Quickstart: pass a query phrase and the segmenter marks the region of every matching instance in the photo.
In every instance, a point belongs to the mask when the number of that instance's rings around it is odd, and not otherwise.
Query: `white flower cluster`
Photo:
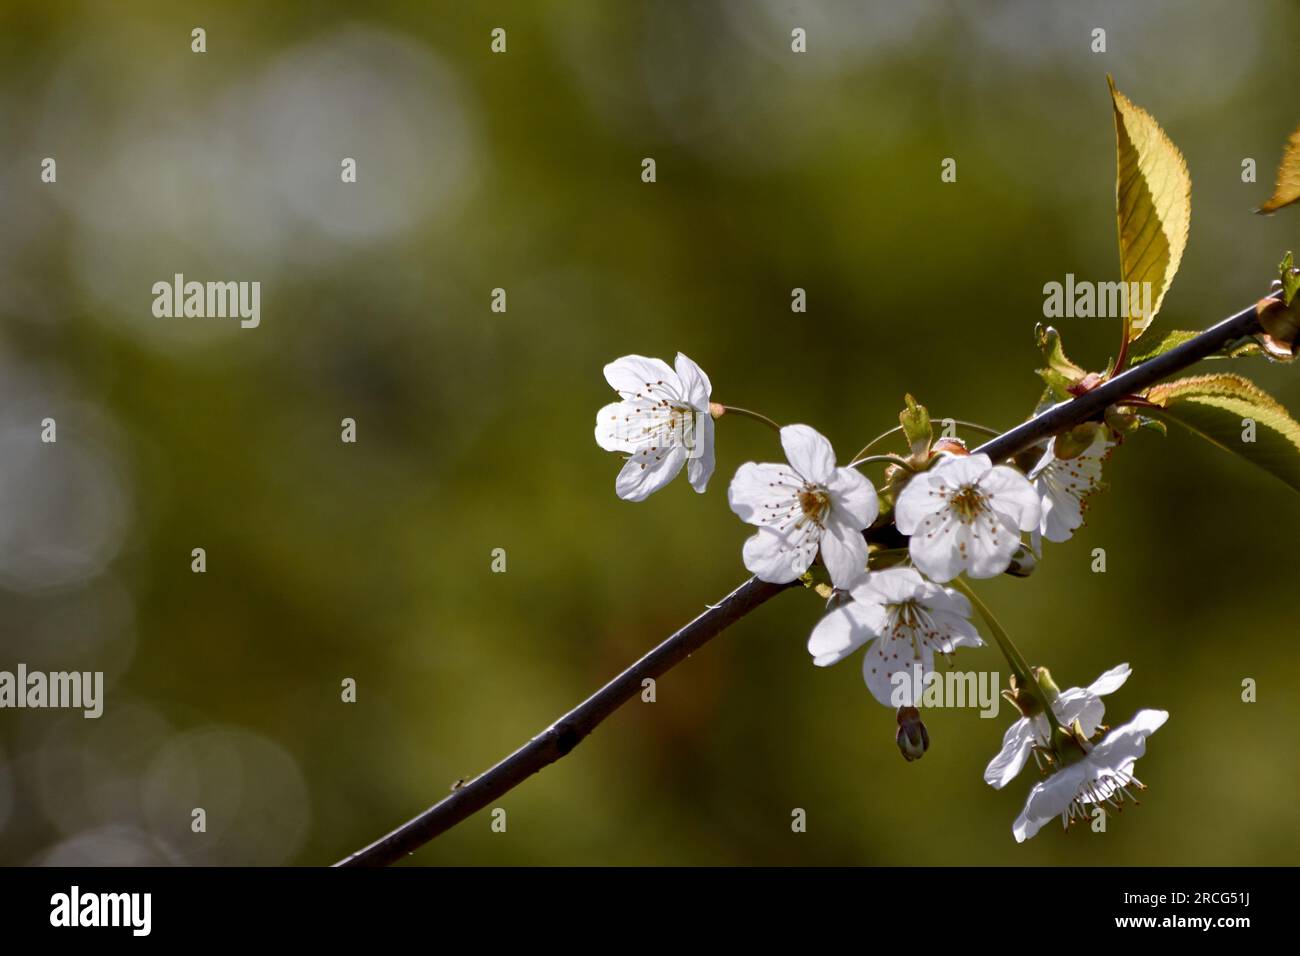
[[[1077,729],[1067,754],[1072,759],[1060,769],[1032,787],[1025,807],[1013,825],[1013,833],[1018,843],[1034,836],[1044,823],[1059,815],[1065,827],[1076,821],[1090,818],[1097,808],[1119,810],[1127,798],[1136,801],[1132,791],[1144,788],[1133,772],[1134,763],[1145,753],[1145,739],[1168,719],[1167,711],[1140,710],[1129,723],[1106,734],[1097,744],[1090,740],[1106,729],[1102,723],[1105,707],[1100,698],[1122,687],[1131,672],[1126,662],[1105,672],[1087,688],[1071,688],[1057,695],[1050,705],[1059,726]],[[983,779],[997,790],[1002,788],[1019,774],[1031,755],[1051,749],[1051,728],[1044,712],[1018,719],[1005,733],[1002,749],[987,766]]]
[[[741,549],[745,567],[763,582],[788,583],[803,577],[819,556],[839,599],[812,631],[807,647],[818,667],[837,663],[864,647],[863,675],[871,694],[884,706],[913,708],[912,690],[934,671],[936,654],[949,658],[957,648],[982,646],[966,595],[945,585],[959,576],[989,578],[1007,572],[1028,531],[1035,554],[1044,540],[1063,543],[1081,526],[1087,497],[1100,486],[1102,463],[1114,445],[1099,427],[1090,446],[1071,458],[1057,458],[1054,438],[1027,476],[1010,465],[994,464],[987,455],[941,452],[906,481],[893,504],[893,524],[908,539],[908,565],[869,571],[865,532],[881,515],[877,490],[854,464],[839,466],[831,442],[808,425],[780,427],[785,463],[743,463],[727,489],[730,508],[756,530]],[[714,467],[714,416],[726,410],[711,403],[711,381],[693,361],[678,353],[675,369],[658,359],[627,355],[605,367],[605,377],[621,398],[598,412],[595,433],[600,447],[627,455],[615,485],[620,498],[637,502],[667,485],[687,462],[690,485],[703,494]],[[1033,836],[1045,821],[1059,814],[1067,824],[1086,815],[1092,805],[1118,806],[1139,784],[1131,773],[1149,735],[1168,718],[1164,711],[1142,710],[1132,721],[1093,744],[1090,739],[1103,731],[1101,696],[1118,688],[1129,675],[1123,664],[1086,689],[1072,688],[1051,703],[1059,724],[1077,729],[1072,752],[1048,759],[1053,773],[1035,786],[1012,831],[1019,842]],[[1054,748],[1047,717],[1040,713],[1013,723],[984,778],[999,789],[1020,773],[1030,754]]]

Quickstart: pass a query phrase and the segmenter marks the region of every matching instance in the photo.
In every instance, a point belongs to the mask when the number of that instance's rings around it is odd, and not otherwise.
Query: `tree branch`
[[[365,848],[334,865],[339,866],[385,866],[410,853],[520,784],[523,780],[569,753],[603,720],[642,690],[642,680],[661,676],[723,630],[778,593],[795,584],[772,584],[752,578],[663,642],[528,743],[403,826]]]
[[[643,679],[660,677],[723,630],[793,584],[772,584],[751,578],[718,603],[676,632],[528,743],[399,828],[334,865],[343,867],[388,865],[408,855],[520,784],[529,777],[568,754],[609,715],[640,692]],[[1100,417],[1106,408],[1217,352],[1237,340],[1259,331],[1256,307],[1252,305],[1170,351],[1134,367],[1081,396],[1059,404],[972,450],[1001,462],[1070,427]]]

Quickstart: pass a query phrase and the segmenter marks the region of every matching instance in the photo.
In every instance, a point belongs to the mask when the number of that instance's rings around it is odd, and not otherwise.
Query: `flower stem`
[[[978,596],[966,581],[959,577],[949,582],[951,586],[965,595],[976,609],[987,624],[999,648],[1007,660],[1013,672],[1019,680],[1026,684],[1033,683],[1032,670],[1007,633],[990,609]]]
[[[1121,345],[1113,367],[1108,377],[1113,377],[1123,371],[1124,365],[1127,359],[1131,328],[1131,319],[1126,316],[1122,324],[1121,335]]]
[[[996,437],[1003,433],[992,428],[977,423],[954,419],[939,419],[939,421],[952,421],[955,425],[987,435]],[[879,435],[864,446],[854,457],[854,461],[861,459],[868,452],[880,442],[889,437],[902,431],[903,426],[899,425]]]
[[[1054,734],[1060,727],[1051,705],[1051,701],[1029,664],[989,608],[978,596],[966,581],[959,577],[948,583],[968,598],[984,620],[1021,686],[1034,687],[1037,695],[1043,705],[1043,712]]]
[[[894,454],[885,454],[883,455],[877,455],[861,457],[851,461],[848,467],[854,467],[864,464],[882,462],[887,462],[899,465],[912,471],[913,467],[910,462],[898,455]]]
[[[890,436],[902,431],[902,426],[899,425],[879,435],[870,441],[854,455],[852,461],[856,461],[860,460],[877,444]]]
[[[996,437],[1002,433],[998,430],[976,423],[962,420],[952,419],[955,425],[968,429],[976,431],[988,436]],[[941,419],[942,422],[947,419]]]
[[[749,418],[762,423],[768,426],[779,434],[782,427],[769,418],[757,412],[739,407],[727,405],[721,405],[724,412]]]

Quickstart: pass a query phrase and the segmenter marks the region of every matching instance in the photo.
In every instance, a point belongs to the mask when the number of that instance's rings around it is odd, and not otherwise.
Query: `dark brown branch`
[[[731,624],[792,584],[769,584],[753,577],[660,644],[602,688],[518,750],[400,828],[336,864],[340,866],[388,865],[400,859],[503,795],[530,776],[566,755],[608,716],[643,690],[643,679],[661,676]]]
[[[520,784],[525,779],[568,754],[608,716],[641,691],[643,679],[661,676],[726,628],[792,585],[771,584],[752,578],[686,625],[532,740],[407,823],[336,864],[340,866],[385,866],[403,858]],[[1135,394],[1260,329],[1253,305],[1168,352],[1124,372],[1090,392],[1056,406],[972,450],[1003,461],[1076,424],[1095,419],[1119,399]]]

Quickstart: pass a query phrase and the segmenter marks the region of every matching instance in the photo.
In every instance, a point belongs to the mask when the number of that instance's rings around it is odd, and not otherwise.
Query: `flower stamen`
[[[967,524],[971,524],[987,510],[987,498],[976,485],[966,485],[959,489],[950,500],[950,508],[959,520]]]
[[[831,504],[829,494],[822,488],[806,485],[798,494],[799,504],[804,516],[820,527],[823,526],[825,516],[829,512]]]

